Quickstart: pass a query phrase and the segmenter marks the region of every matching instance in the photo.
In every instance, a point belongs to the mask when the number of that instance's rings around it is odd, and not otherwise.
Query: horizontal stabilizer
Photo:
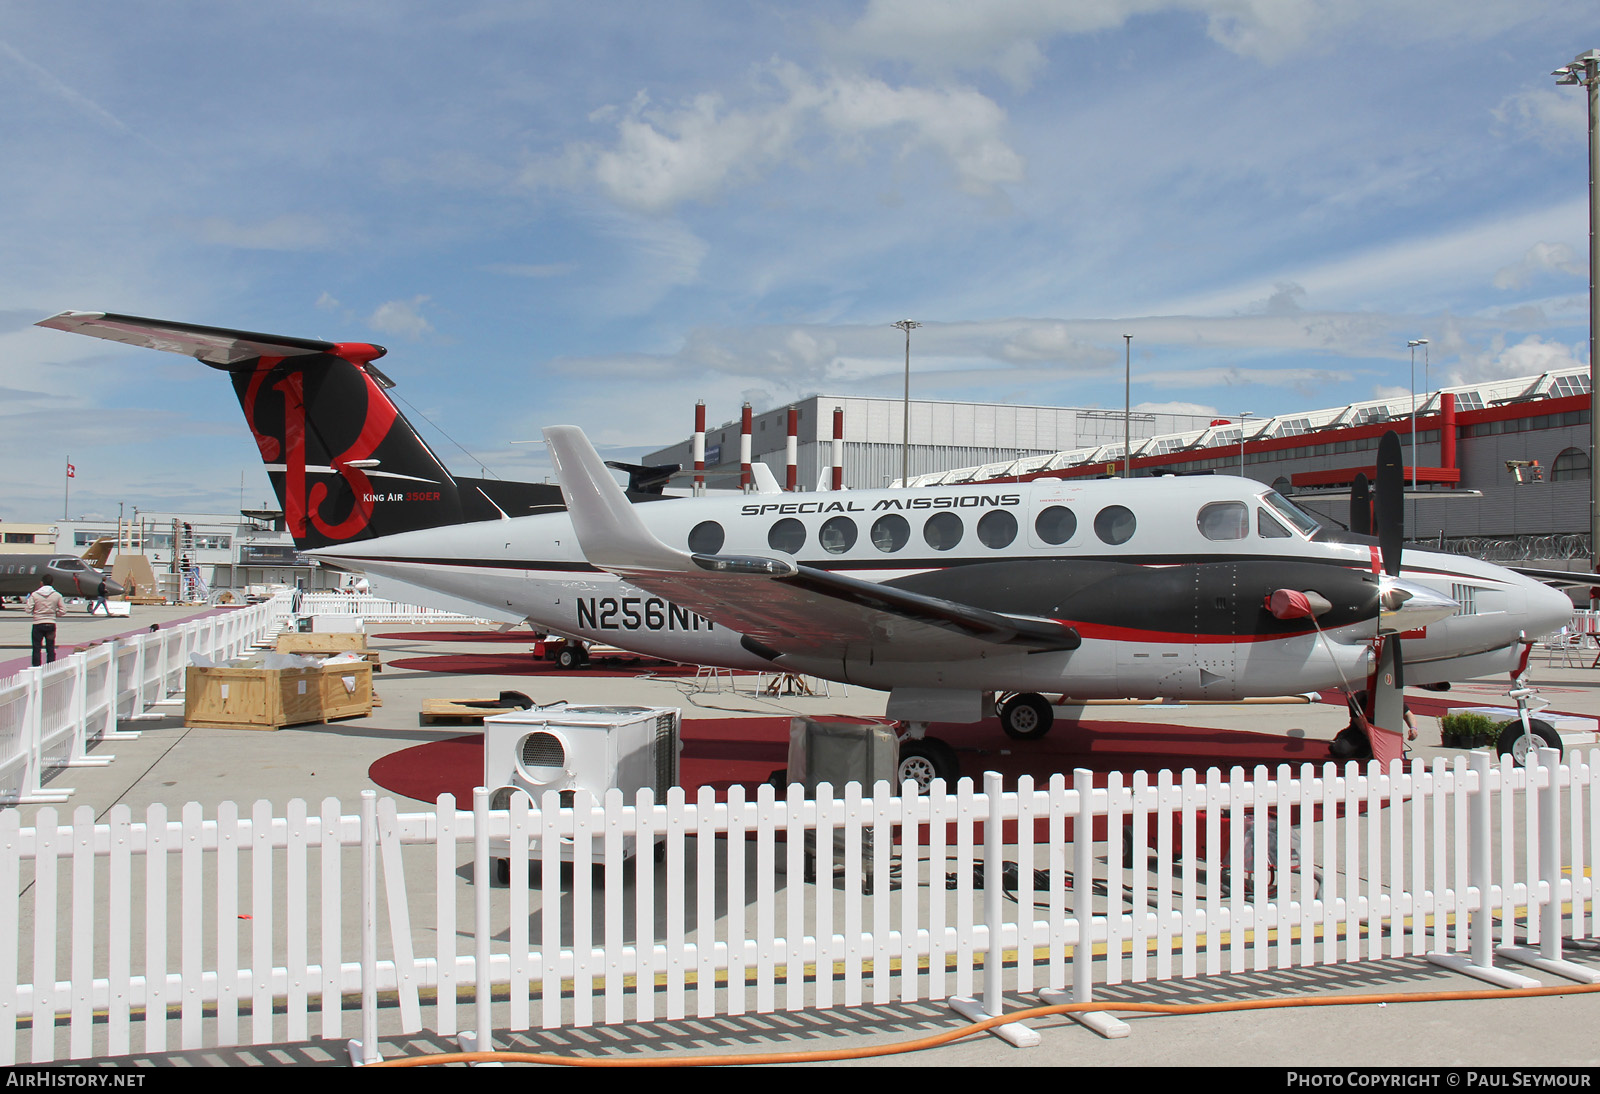
[[[340,355],[343,344],[286,336],[272,335],[111,313],[69,311],[38,322],[39,326],[88,335],[126,344],[182,354],[221,368],[225,368],[263,357],[284,357],[320,354]],[[367,359],[383,355],[382,347],[369,347],[378,351]]]

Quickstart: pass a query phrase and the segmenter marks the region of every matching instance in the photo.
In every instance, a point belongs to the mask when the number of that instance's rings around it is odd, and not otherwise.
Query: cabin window
[[[1114,505],[1103,509],[1095,516],[1094,525],[1096,535],[1105,543],[1115,545],[1127,542],[1134,534],[1136,527],[1136,520],[1133,513],[1124,506]]]
[[[923,531],[924,539],[928,546],[939,551],[948,551],[958,545],[962,538],[964,530],[961,520],[956,514],[949,512],[941,512],[930,517],[925,523]]]
[[[768,543],[770,548],[791,554],[797,554],[804,545],[806,537],[805,527],[799,520],[792,518],[784,518],[773,525],[768,534]]]
[[[725,541],[725,532],[721,525],[714,521],[705,521],[696,525],[689,534],[687,542],[690,552],[702,554],[715,554],[720,552]]]
[[[1286,527],[1277,520],[1264,508],[1258,508],[1257,517],[1257,525],[1258,535],[1262,538],[1288,538],[1293,535]]]
[[[1320,529],[1320,525],[1314,518],[1274,491],[1270,491],[1262,496],[1262,501],[1281,519],[1308,537],[1313,535]]]
[[[1076,531],[1076,516],[1070,509],[1060,506],[1050,506],[1039,513],[1035,522],[1035,531],[1042,541],[1051,545],[1061,545],[1070,540]]]
[[[823,524],[819,532],[819,542],[825,551],[835,554],[846,552],[855,544],[857,537],[857,527],[851,518],[840,516],[832,518]]]
[[[1249,514],[1247,505],[1236,501],[1209,503],[1198,512],[1197,525],[1204,538],[1215,541],[1245,539],[1249,530]]]
[[[896,514],[889,514],[878,519],[872,526],[870,535],[873,544],[880,552],[891,553],[904,549],[909,540],[910,532],[909,523],[906,519]]]
[[[978,538],[987,547],[998,550],[1009,546],[1016,538],[1018,527],[1016,519],[1009,511],[996,509],[986,513],[980,520],[977,527]]]

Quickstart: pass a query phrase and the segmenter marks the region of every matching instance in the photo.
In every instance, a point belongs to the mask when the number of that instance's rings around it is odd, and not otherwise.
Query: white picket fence
[[[0,805],[65,801],[71,790],[45,786],[47,777],[58,769],[109,764],[108,754],[89,755],[90,744],[137,736],[119,729],[120,723],[183,688],[183,674],[193,653],[218,659],[236,656],[285,617],[287,594],[275,601],[220,613],[94,646],[41,667],[24,669],[0,683]]]
[[[304,593],[297,613],[303,617],[329,615],[354,617],[370,623],[391,624],[481,623],[485,620],[443,610],[396,602],[369,595],[330,592]]]
[[[1600,752],[1557,760],[1550,751],[1530,770],[1491,766],[1487,753],[1431,766],[1316,768],[1120,776],[1097,788],[1087,771],[1002,793],[998,775],[920,797],[821,792],[698,795],[580,797],[564,810],[555,796],[495,812],[480,789],[469,813],[444,796],[431,811],[399,815],[393,801],[364,794],[360,816],[344,814],[341,803],[223,806],[210,818],[192,804],[175,820],[157,805],[137,820],[120,805],[100,824],[85,807],[63,825],[47,807],[27,829],[10,810],[0,820],[0,1064],[357,1036],[369,1054],[380,1034],[477,1031],[570,1027],[972,996],[981,987],[991,1013],[1006,993],[1090,1000],[1097,985],[1439,954],[1484,971],[1500,945],[1521,941],[1558,961],[1563,940],[1600,934],[1593,859],[1600,844]],[[482,884],[505,858],[510,885]],[[562,873],[563,854],[598,864]],[[644,851],[629,863],[623,850],[634,839]]]

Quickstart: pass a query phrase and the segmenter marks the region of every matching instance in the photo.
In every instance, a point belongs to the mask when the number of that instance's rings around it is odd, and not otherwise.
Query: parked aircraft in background
[[[108,537],[95,541],[81,557],[58,553],[48,554],[0,554],[0,597],[27,596],[38,588],[41,574],[65,598],[94,598],[103,581],[107,597],[123,596],[124,588],[102,570],[109,557],[113,540]]]
[[[1530,642],[1569,620],[1572,602],[1543,584],[1484,561],[1402,547],[1399,440],[1390,436],[1380,451],[1377,538],[1329,530],[1259,481],[1227,476],[1117,480],[1060,480],[939,488],[694,498],[657,505],[633,505],[578,428],[545,430],[567,508],[543,503],[525,516],[496,504],[501,520],[462,521],[463,491],[439,468],[417,476],[435,496],[420,502],[371,500],[373,474],[411,474],[419,457],[382,447],[402,420],[382,393],[369,362],[382,351],[364,344],[299,343],[300,367],[284,374],[288,341],[205,328],[164,325],[182,336],[175,347],[151,340],[156,321],[69,312],[43,324],[224,360],[289,512],[297,541],[322,561],[469,602],[548,632],[682,662],[812,675],[886,690],[888,715],[907,724],[901,774],[927,779],[956,769],[949,747],[923,735],[928,722],[976,722],[997,707],[1003,727],[1018,740],[1043,736],[1054,715],[1045,697],[1231,699],[1338,688],[1367,692],[1366,726],[1379,759],[1398,754],[1401,682],[1429,684],[1525,670]],[[307,357],[336,372],[344,362],[367,392],[367,415],[354,440],[304,439],[279,424],[326,420],[331,410]]]

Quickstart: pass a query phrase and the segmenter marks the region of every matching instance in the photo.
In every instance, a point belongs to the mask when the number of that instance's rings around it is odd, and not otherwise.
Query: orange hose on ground
[[[1179,1015],[1235,1012],[1267,1009],[1541,997],[1600,992],[1600,984],[1512,989],[1482,989],[1428,992],[1305,997],[1198,1004],[1122,1003],[1113,1002],[1050,1005],[1019,1010],[927,1037],[888,1045],[829,1050],[690,1056],[614,1057],[574,1057],[504,1051],[442,1054],[382,1061],[365,1066],[378,1067],[434,1066],[455,1063],[512,1062],[583,1067],[659,1067],[718,1066],[822,1062],[902,1054],[940,1046],[1004,1024],[1053,1015],[1107,1011]]]

